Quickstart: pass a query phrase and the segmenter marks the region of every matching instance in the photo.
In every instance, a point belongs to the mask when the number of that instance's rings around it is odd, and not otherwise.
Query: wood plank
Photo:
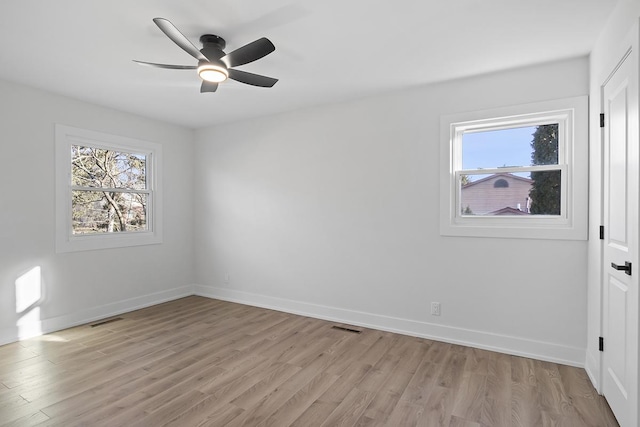
[[[214,427],[225,426],[242,414],[244,410],[229,404],[220,405],[217,398],[211,396],[206,399],[193,406],[188,410],[181,414],[175,417],[163,426],[170,427],[176,427],[195,426],[199,427],[210,426]]]
[[[345,398],[326,419],[320,425],[321,427],[336,426],[353,426],[363,414],[369,404],[373,399],[375,393],[369,391],[361,390],[357,388],[353,388],[349,394]]]
[[[514,427],[522,427],[542,425],[542,409],[539,402],[539,393],[535,386],[523,383],[512,383],[512,411],[511,422]]]
[[[271,360],[258,356],[250,361],[247,361],[233,370],[228,370],[224,373],[208,381],[203,382],[198,389],[202,392],[217,398],[224,398],[227,402],[233,400],[270,374],[281,365],[277,364],[273,364]]]
[[[339,376],[338,380],[296,419],[292,424],[295,426],[304,426],[317,425],[326,419],[338,406],[352,390],[355,384],[358,384],[372,368],[371,365],[354,362],[348,371]],[[332,372],[328,369],[327,372]]]
[[[391,375],[387,377],[385,383],[379,388],[374,397],[367,407],[361,418],[358,422],[359,425],[378,426],[386,425],[387,420],[400,399],[402,393],[413,376],[413,374],[407,370],[403,369],[402,365],[399,364]]]
[[[39,411],[23,416],[13,421],[2,425],[8,427],[30,427],[38,425],[41,425],[51,420],[46,415]]]
[[[77,393],[63,400],[59,400],[41,409],[43,413],[54,419],[67,420],[80,419],[88,413],[94,413],[104,407],[111,405],[120,400],[124,396],[128,396],[133,394],[138,390],[155,383],[170,374],[177,372],[177,369],[169,366],[151,373],[144,370],[138,370],[131,372],[127,372],[108,381],[100,383],[91,389]],[[45,403],[38,401],[39,406],[43,406]]]
[[[479,423],[472,421],[453,415],[449,423],[449,427],[485,427],[485,426]]]
[[[287,426],[294,422],[300,415],[330,387],[334,384],[338,377],[337,375],[321,372],[313,378],[303,387],[296,392],[281,406],[270,416],[257,424],[257,427],[272,427]],[[282,386],[286,387],[286,384]]]
[[[301,427],[318,426],[334,411],[338,404],[336,404],[318,399],[314,402],[295,420],[291,424],[292,427]]]
[[[481,418],[486,401],[485,397],[486,395],[487,379],[487,375],[471,374],[465,373],[462,381],[460,385],[456,390],[455,400],[452,411],[452,415],[468,421],[479,422]]]
[[[33,382],[37,382],[38,378],[44,375],[50,375],[54,373],[60,374],[67,369],[53,363],[42,356],[36,356],[38,357],[28,359],[15,363],[13,371],[7,368],[3,373],[0,373],[0,383],[1,383],[8,388],[13,388]]]
[[[439,426],[447,426],[450,422],[456,395],[454,391],[450,388],[436,385],[425,402],[424,411],[420,417],[418,425]]]
[[[413,404],[406,400],[401,399],[388,417],[387,425],[392,426],[416,426],[420,424],[425,408],[423,405]]]
[[[150,411],[145,411],[136,422],[129,416],[122,418],[122,425],[137,427],[142,427],[162,425],[168,420],[182,418],[183,414],[188,414],[192,408],[207,399],[207,395],[196,390],[186,390],[182,393],[180,393],[170,400],[163,402],[163,404],[154,410]],[[120,421],[112,419],[108,421],[113,425],[117,425]]]
[[[15,396],[12,400],[4,400],[0,406],[0,425],[8,424],[19,420],[26,417],[31,417],[39,411],[36,405],[23,399],[19,396]]]
[[[438,379],[441,366],[432,362],[428,357],[424,357],[416,371],[405,389],[400,399],[410,404],[419,406],[424,405],[429,395],[436,385]]]
[[[277,369],[273,370],[270,375],[260,381],[230,402],[233,405],[246,410],[251,410],[254,408],[269,395],[278,389],[279,386],[289,378],[301,370],[302,368],[284,363],[278,365]]]
[[[440,372],[437,380],[438,386],[446,388],[456,388],[461,384],[467,357],[464,353],[452,351],[450,350],[442,363],[443,367]]]

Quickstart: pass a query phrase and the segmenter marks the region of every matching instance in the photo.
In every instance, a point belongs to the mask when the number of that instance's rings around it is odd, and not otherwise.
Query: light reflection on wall
[[[16,308],[16,312],[19,316],[16,326],[18,327],[18,334],[20,339],[36,336],[42,334],[40,313],[40,309],[37,305],[40,301],[42,297],[42,285],[41,266],[36,266],[19,277],[15,282]]]

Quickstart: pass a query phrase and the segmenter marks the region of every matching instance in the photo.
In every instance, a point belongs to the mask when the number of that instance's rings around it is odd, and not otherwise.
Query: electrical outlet
[[[230,274],[228,273],[226,273],[224,277],[224,283],[227,284],[230,282]]]
[[[436,316],[440,316],[441,314],[441,306],[439,302],[432,302],[431,305],[431,315]]]

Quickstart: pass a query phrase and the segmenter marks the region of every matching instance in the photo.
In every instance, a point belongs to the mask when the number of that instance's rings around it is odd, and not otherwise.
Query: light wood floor
[[[617,426],[605,400],[596,393],[582,369],[367,329],[358,334],[333,328],[329,322],[199,297],[190,297],[122,315],[122,319],[94,327],[87,325],[0,347],[0,425],[23,426],[279,426],[474,426]]]

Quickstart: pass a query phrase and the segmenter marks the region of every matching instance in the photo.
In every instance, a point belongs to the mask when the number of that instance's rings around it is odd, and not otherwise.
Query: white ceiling
[[[588,54],[617,0],[360,0],[107,0],[5,0],[0,3],[0,78],[25,84],[85,101],[193,128],[265,115],[311,105],[349,100],[428,83]],[[225,82],[216,93],[199,94],[200,81],[194,70],[167,70],[138,66],[131,59],[161,63],[195,65],[196,61],[167,38],[151,20],[155,17],[167,18],[199,48],[198,36],[208,32],[227,39],[226,53],[265,35],[277,46],[275,53],[238,69],[279,78],[279,82],[271,89],[258,88],[231,81]]]

